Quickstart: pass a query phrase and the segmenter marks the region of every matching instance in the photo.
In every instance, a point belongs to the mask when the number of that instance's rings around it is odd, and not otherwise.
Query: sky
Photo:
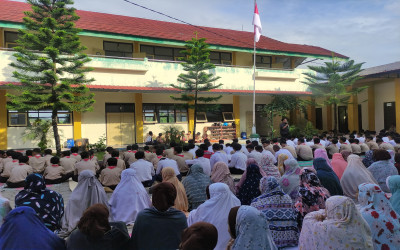
[[[285,42],[301,44],[314,45],[346,55],[357,62],[364,62],[364,68],[400,61],[400,0],[258,0],[257,2],[263,28],[262,35]],[[129,0],[195,25],[249,31],[253,31],[252,20],[255,1],[249,0]],[[167,21],[173,20],[133,5],[121,0],[75,0],[75,8],[85,10]]]

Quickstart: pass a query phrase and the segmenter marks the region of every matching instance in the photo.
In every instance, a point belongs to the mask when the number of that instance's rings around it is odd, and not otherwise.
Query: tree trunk
[[[338,124],[337,109],[337,105],[335,102],[334,107],[334,135],[337,136],[337,128],[338,130],[337,126]]]
[[[58,156],[61,155],[61,149],[60,138],[58,129],[57,118],[57,110],[52,109],[52,124],[54,136],[56,147],[56,151]]]
[[[197,108],[197,94],[198,96],[197,87],[197,83],[196,85],[195,99],[194,108],[194,120],[193,135],[194,144],[196,141],[195,142],[196,135],[196,124]]]

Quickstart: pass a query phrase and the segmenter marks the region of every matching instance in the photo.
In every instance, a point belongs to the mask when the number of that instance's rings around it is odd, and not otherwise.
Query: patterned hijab
[[[260,179],[262,178],[262,174],[260,172],[260,168],[255,164],[249,164],[246,170],[246,177],[238,192],[238,197],[241,202],[242,205],[250,205],[251,201],[255,198],[261,194],[259,188]]]
[[[262,194],[251,202],[251,206],[256,208],[264,214],[267,218],[270,230],[274,241],[277,247],[281,248],[293,246],[297,246],[298,242],[299,232],[297,225],[297,213],[292,205],[292,201],[289,195],[285,194],[282,190],[277,179],[272,176],[268,177],[263,177],[260,182],[260,190]]]
[[[235,229],[236,233],[236,238],[232,246],[232,250],[251,250],[255,249],[260,250],[273,250],[278,249],[274,243],[269,229],[267,220],[264,214],[257,210],[256,208],[248,206],[241,206],[237,212]]]
[[[272,176],[278,179],[280,179],[281,175],[277,166],[274,165],[275,159],[272,154],[262,154],[261,163],[261,167],[266,174],[268,176]]]
[[[227,184],[232,193],[235,193],[234,181],[232,177],[231,176],[228,166],[223,162],[217,162],[214,166],[214,167],[211,174],[211,181],[214,183],[223,183]]]
[[[175,173],[174,169],[170,167],[167,167],[162,169],[162,176],[163,182],[168,182],[172,184],[173,184],[176,189],[177,193],[174,207],[179,210],[186,212],[188,211],[188,200],[187,198],[185,189],[181,182],[178,179],[175,174]]]
[[[61,228],[61,220],[64,214],[64,204],[63,197],[58,193],[54,191],[50,190],[46,188],[45,181],[42,175],[38,174],[29,174],[26,179],[26,184],[25,188],[16,195],[15,199],[15,203],[16,207],[24,206],[28,206],[34,209],[39,217],[42,219],[47,228],[53,231]]]
[[[400,249],[400,217],[393,209],[388,199],[378,185],[374,184],[365,183],[360,185],[359,186],[359,193],[358,200],[360,203],[360,211],[363,217],[367,222],[372,230],[372,236],[375,249]]]
[[[294,203],[297,199],[298,195],[298,190],[300,183],[300,179],[301,169],[299,166],[297,161],[293,159],[289,159],[284,162],[285,167],[285,171],[284,175],[280,178],[279,183],[283,190],[285,194],[288,194],[292,199]]]
[[[365,153],[365,157],[362,161],[366,168],[367,168],[374,162],[373,155],[373,150],[370,150]]]
[[[332,165],[325,149],[319,148],[320,149],[316,149],[314,153],[314,159],[318,158],[322,158],[326,160],[327,164],[332,168]]]
[[[396,176],[391,176],[387,178],[387,183],[392,193],[392,195],[390,199],[391,204],[394,210],[400,215],[400,175],[394,175]]]
[[[207,200],[206,188],[212,183],[210,177],[204,174],[202,166],[198,164],[193,164],[195,165],[191,166],[187,176],[182,182],[185,189],[189,204],[189,211],[195,209]]]
[[[343,196],[332,196],[326,200],[326,209],[324,209],[310,213],[304,219],[299,241],[299,249],[361,249],[372,250],[373,246],[370,228],[359,212],[354,202],[350,198]]]

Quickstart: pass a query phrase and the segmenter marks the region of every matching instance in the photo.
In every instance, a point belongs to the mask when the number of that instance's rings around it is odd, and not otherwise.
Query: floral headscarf
[[[263,154],[262,153],[261,164],[261,168],[263,169],[267,176],[273,176],[278,179],[280,179],[281,175],[277,166],[274,165],[275,159],[271,153],[271,155]]]
[[[365,157],[362,161],[366,168],[367,168],[374,162],[373,155],[373,150],[370,150],[365,153]]]
[[[298,189],[300,184],[300,180],[299,176],[301,173],[301,169],[299,166],[297,161],[293,159],[289,159],[284,162],[285,168],[285,173],[279,181],[280,186],[282,187],[283,191],[291,197],[293,201],[297,201],[296,200],[298,196]]]

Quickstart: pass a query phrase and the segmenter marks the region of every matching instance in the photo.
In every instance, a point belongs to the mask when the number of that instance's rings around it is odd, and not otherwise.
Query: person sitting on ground
[[[163,149],[162,147],[158,147],[155,152],[156,153],[156,157],[153,158],[151,162],[153,164],[154,170],[155,171],[157,170],[158,164],[158,163],[163,156]]]
[[[233,193],[231,193],[227,185],[222,183],[214,183],[209,186],[209,190],[210,198],[202,204],[196,209],[190,212],[188,219],[188,225],[190,226],[195,224],[199,222],[205,222],[210,223],[215,226],[218,231],[218,243],[215,249],[218,250],[225,250],[230,238],[228,230],[228,217],[230,209],[237,206],[240,206],[240,202]]]
[[[160,132],[156,138],[157,143],[162,144],[164,143],[164,140],[162,132],[161,134]]]
[[[349,151],[344,150],[346,151],[341,151],[340,154],[342,154],[343,159],[346,161],[348,161],[347,157],[348,158],[351,154],[351,152]]]
[[[198,164],[196,164],[191,166],[188,174],[186,178],[182,182],[185,189],[188,200],[189,206],[189,211],[195,209],[203,203],[207,198],[206,193],[206,189],[211,183],[210,177],[203,172],[203,167]]]
[[[50,161],[53,156],[52,154],[52,150],[50,149],[46,149],[44,150],[44,154],[43,158],[45,159],[45,166],[50,166],[52,165]]]
[[[144,187],[151,187],[155,179],[154,174],[155,176],[153,164],[149,162],[144,159],[145,155],[143,151],[137,151],[135,154],[136,161],[130,165],[130,168],[135,170],[137,179],[142,183]]]
[[[145,158],[144,159],[150,162],[152,161],[152,159],[156,157],[155,153],[153,152],[154,148],[154,146],[151,146],[151,149],[150,147],[146,145],[143,149],[144,149]]]
[[[176,161],[179,169],[179,171],[182,176],[186,176],[189,170],[189,168],[185,161],[184,155],[182,153],[182,147],[180,146],[175,146],[174,149],[174,155],[170,158]]]
[[[371,164],[375,162],[374,157],[373,159],[374,150],[370,150],[368,151],[367,151],[363,160],[362,161],[365,167],[368,168]]]
[[[314,151],[314,159],[318,158],[322,158],[325,159],[325,160],[328,165],[328,166],[332,168],[332,165],[330,160],[325,149],[323,148],[319,148]]]
[[[287,155],[289,159],[294,159],[295,161],[295,159],[292,154],[291,154],[289,150],[281,148],[279,147],[281,146],[275,145],[274,144],[273,149],[275,152],[275,158],[278,160],[280,154],[285,154]]]
[[[233,145],[234,152],[231,157],[231,160],[228,165],[229,169],[232,175],[233,174],[239,175],[243,174],[247,167],[246,163],[247,161],[247,157],[241,150],[242,146],[240,144],[236,143]]]
[[[282,149],[284,149],[288,150],[295,159],[297,159],[297,154],[295,148],[287,144],[287,141],[285,139],[281,139],[280,144]]]
[[[346,137],[340,137],[339,140],[340,145],[340,149],[339,152],[345,151],[349,151],[351,154],[352,150],[351,145],[350,145],[345,141],[347,141]]]
[[[89,159],[94,162],[97,170],[99,173],[100,169],[99,162],[97,156],[96,157],[95,153],[93,149],[89,150],[88,151],[89,155]]]
[[[182,153],[184,160],[192,160],[194,158],[192,153],[188,151],[190,151],[190,149],[189,145],[184,145],[182,148],[183,152]]]
[[[0,228],[4,221],[4,219],[12,209],[11,210],[10,202],[9,200],[1,195],[1,192],[0,195]]]
[[[65,178],[68,179],[74,176],[75,166],[75,165],[77,162],[75,158],[71,158],[70,155],[70,151],[64,151],[61,153],[61,157],[59,165],[62,166],[65,171]]]
[[[317,149],[325,149],[324,145],[322,145],[320,138],[316,137],[314,138],[313,139],[313,145],[310,146],[314,152]]]
[[[126,248],[130,238],[126,226],[123,222],[109,222],[109,210],[104,204],[95,204],[86,209],[79,221],[77,227],[68,238],[66,242],[67,249],[75,249],[79,250],[90,249],[102,249],[113,250],[124,249]]]
[[[328,153],[328,158],[332,158],[335,153],[339,153],[338,141],[335,137],[334,140],[333,138],[331,144],[326,147],[327,155]]]
[[[155,179],[160,182],[162,182],[162,170],[167,167],[173,168],[175,172],[176,177],[180,180],[182,180],[182,175],[180,174],[178,165],[176,161],[172,159],[167,157],[167,153],[165,151],[163,154],[164,157],[160,158],[158,164],[157,163],[157,168],[155,176]]]
[[[210,141],[205,141],[205,143],[200,145],[200,150],[201,148],[204,152],[204,156],[203,157],[207,159],[210,159],[211,157],[214,153],[209,150],[213,150],[208,148],[210,147],[208,146],[209,142]],[[210,146],[211,148],[213,147],[211,146]]]
[[[10,176],[12,169],[19,164],[19,158],[24,155],[21,154],[23,153],[11,151],[7,151],[7,155],[10,155],[7,157],[11,157],[12,158],[7,158],[7,161],[4,161],[3,164],[3,170],[1,174],[0,182],[2,183],[6,183]]]
[[[64,240],[61,239],[46,227],[38,216],[33,208],[26,206],[22,206],[14,209],[9,213],[0,229],[0,249],[30,249],[53,250],[55,249],[60,250],[66,249]]]
[[[391,143],[385,142],[380,138],[377,138],[376,141],[377,145],[378,143],[379,149],[388,150],[393,150],[394,152],[394,148],[393,145],[389,144]]]
[[[103,187],[100,183],[96,178],[94,173],[90,170],[83,170],[79,175],[78,179],[78,183],[76,187],[72,192],[65,210],[65,213],[62,219],[62,229],[59,233],[59,236],[66,237],[74,230],[78,223],[83,212],[89,207],[94,204],[103,204],[108,207],[108,198],[105,192]]]
[[[236,187],[237,191],[237,196],[241,202],[242,205],[250,205],[252,200],[260,195],[259,184],[260,180],[265,174],[263,170],[259,167],[254,159],[251,158],[246,162],[247,168]]]
[[[151,131],[149,131],[145,139],[145,144],[147,145],[151,145],[153,142],[153,132]]]
[[[175,172],[173,168],[167,167],[162,170],[162,177],[163,183],[166,182],[171,183],[173,184],[175,188],[177,193],[176,198],[174,204],[176,205],[173,207],[186,213],[187,212],[189,207],[187,195],[186,196],[186,191],[183,185],[175,175]]]
[[[115,221],[122,221],[127,224],[134,224],[138,213],[144,209],[151,207],[151,201],[149,196],[146,190],[140,181],[137,179],[135,170],[130,168],[122,171],[121,177],[121,181],[116,188],[113,193],[109,201],[112,216]],[[126,209],[128,205],[129,209]]]
[[[395,158],[394,156],[395,163],[394,165],[398,171],[399,176],[400,174],[400,153],[395,153]]]
[[[357,155],[361,155],[361,149],[360,145],[358,145],[357,141],[359,140],[355,141],[357,140],[352,138],[350,139],[349,140],[352,151],[352,153]]]
[[[220,249],[216,248],[218,240],[219,235],[216,227],[212,224],[205,222],[199,222],[192,225],[188,228],[183,231],[182,236],[182,241],[178,248],[181,250],[207,250]]]
[[[180,243],[183,230],[187,228],[187,222],[185,214],[173,207],[177,196],[177,192],[176,189],[172,183],[164,182],[154,186],[152,190],[152,201],[153,207],[142,210],[137,216],[132,232],[130,243],[130,248],[135,249],[178,249]]]
[[[299,138],[298,140],[298,144],[296,148],[296,152],[298,161],[309,161],[313,159],[313,154],[312,150],[310,146],[306,145],[305,140],[304,138]]]
[[[236,193],[235,188],[234,181],[229,170],[228,165],[223,162],[217,162],[214,166],[211,176],[211,181],[214,183],[225,183],[229,188],[234,195]]]
[[[390,162],[391,158],[391,157],[388,151],[380,149],[381,150],[375,150],[374,153],[373,157],[375,161],[375,162],[371,164],[368,168],[368,171],[372,173],[373,176],[378,183],[383,192],[389,193],[390,191],[386,184],[386,181],[387,177],[394,175],[398,175],[398,172],[396,167]]]
[[[19,160],[19,164],[14,166],[11,171],[10,176],[7,181],[6,183],[8,188],[15,188],[24,187],[26,184],[25,180],[28,175],[33,173],[33,170],[31,166],[27,165],[29,158],[26,156],[20,156],[18,160]]]
[[[12,150],[7,150],[6,152],[2,154],[2,156],[0,164],[0,173],[3,173],[4,168],[6,164],[13,161],[12,156],[12,154],[15,152]],[[2,182],[4,181],[1,181],[2,177],[0,176],[0,182]],[[8,176],[9,178],[9,173]]]
[[[284,162],[289,159],[289,156],[286,154],[280,154],[277,160],[277,167],[281,177],[282,176],[283,176],[285,172],[285,167]]]
[[[213,169],[214,165],[218,162],[223,162],[228,165],[229,163],[228,157],[226,153],[222,150],[222,146],[219,144],[216,143],[212,146],[214,153],[211,157],[210,160],[211,172]]]
[[[117,187],[116,186],[120,183],[122,169],[117,167],[118,162],[116,158],[112,157],[107,160],[107,167],[101,171],[99,178],[100,183],[105,187],[107,187],[113,190]]]
[[[15,203],[16,207],[28,206],[34,209],[39,217],[43,222],[46,227],[52,231],[59,230],[61,227],[61,220],[64,214],[64,201],[62,195],[52,190],[46,189],[45,181],[42,175],[38,174],[30,174],[26,179],[26,184],[23,190],[18,193],[15,197]]]
[[[44,170],[46,166],[46,159],[41,156],[41,150],[38,148],[34,148],[36,149],[33,149],[32,157],[29,158],[29,163],[28,163],[32,168],[35,174],[36,173],[43,174]]]
[[[117,163],[116,167],[120,169],[122,171],[126,169],[125,161],[121,159],[120,160],[119,154],[120,156],[119,151],[115,150],[114,149],[111,153],[111,157],[117,159]],[[107,168],[108,159],[105,165]]]
[[[126,151],[124,152],[123,152],[122,156],[122,160],[124,160],[125,164],[129,166],[130,165],[129,162],[130,158],[133,157],[134,157],[132,151],[132,147],[133,146],[129,145],[126,147]]]
[[[75,166],[74,175],[73,179],[75,182],[78,178],[78,176],[82,171],[86,170],[89,170],[93,172],[95,174],[97,174],[97,171],[95,163],[89,159],[89,153],[86,151],[85,151],[81,153],[81,156],[82,160],[76,163]]]
[[[77,159],[75,160],[78,162],[82,160],[80,153],[79,155],[79,148],[77,147],[71,147],[70,152],[71,150],[71,158]]]
[[[299,195],[299,191],[298,193],[300,182],[301,169],[299,166],[297,161],[292,159],[288,159],[284,161],[284,171],[285,171],[281,178],[279,179],[279,183],[282,188],[282,190],[292,198],[293,202],[294,203]]]
[[[186,164],[189,165],[199,165],[203,168],[203,172],[208,176],[212,175],[211,174],[211,166],[210,159],[205,158],[204,155],[204,151],[203,149],[199,149],[197,150],[196,151],[196,159],[190,160],[186,160]]]
[[[321,183],[329,192],[331,196],[336,195],[343,195],[343,190],[341,186],[339,177],[336,174],[334,170],[327,163],[325,159],[321,158],[316,158],[313,162],[313,166],[316,171],[317,176],[319,179]],[[338,153],[337,153],[337,155],[342,155]],[[347,163],[346,161],[346,165],[347,167]]]
[[[47,184],[58,184],[63,182],[67,180],[66,178],[65,171],[63,167],[59,165],[60,163],[60,158],[56,156],[54,157],[52,157],[50,161],[51,165],[46,167],[46,168],[43,175]]]

